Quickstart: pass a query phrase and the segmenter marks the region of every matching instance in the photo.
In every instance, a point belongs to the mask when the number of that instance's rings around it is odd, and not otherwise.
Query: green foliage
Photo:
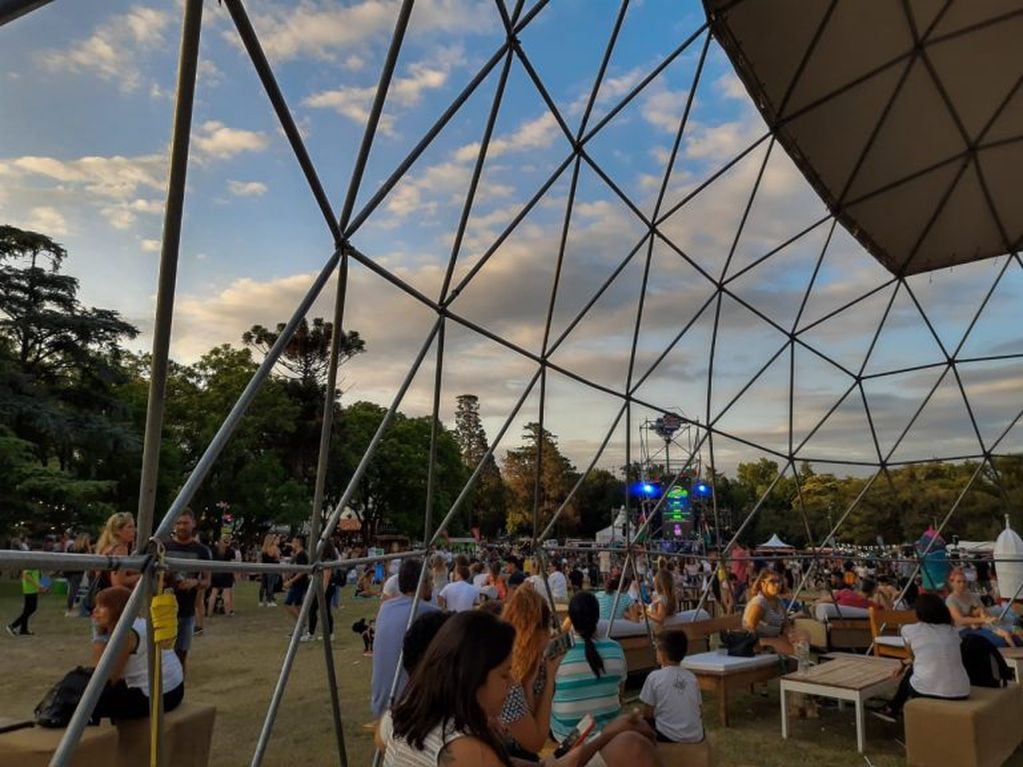
[[[463,463],[470,476],[482,460],[483,464],[474,487],[465,502],[470,527],[478,526],[484,536],[491,537],[499,535],[505,531],[506,509],[506,497],[503,478],[493,454],[487,455],[490,446],[480,418],[478,396],[471,394],[457,396],[454,436],[459,447]]]
[[[530,423],[525,426],[523,436],[525,443],[522,447],[507,451],[504,463],[504,473],[508,501],[507,530],[513,533],[525,533],[532,530],[534,501],[537,507],[537,533],[542,532],[557,510],[567,498],[578,475],[569,460],[563,456],[557,446],[556,437],[536,423]],[[561,513],[556,529],[560,531],[575,530],[579,525],[578,502],[573,498]],[[537,488],[537,472],[538,454],[540,458],[539,486]]]

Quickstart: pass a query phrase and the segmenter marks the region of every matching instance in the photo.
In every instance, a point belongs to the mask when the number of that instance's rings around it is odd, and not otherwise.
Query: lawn
[[[255,583],[243,583],[236,591],[236,616],[215,616],[208,621],[206,634],[195,639],[189,659],[186,698],[218,706],[212,762],[217,767],[248,765],[286,648],[290,623],[284,608],[258,608]],[[853,711],[824,710],[820,719],[793,721],[788,742],[781,739],[776,681],[765,698],[751,695],[732,703],[732,728],[719,729],[712,699],[705,704],[704,715],[708,728],[716,734],[722,765],[791,765],[797,761],[807,764],[892,766],[904,764],[900,729],[868,716],[866,758],[856,753]],[[0,705],[0,716],[27,716],[54,680],[72,667],[88,661],[89,629],[86,619],[64,618],[62,598],[46,595],[33,621],[34,638],[0,637],[0,679],[4,679]],[[337,764],[321,643],[301,644],[264,762],[269,767],[294,767]],[[336,613],[335,660],[342,696],[342,707],[350,765],[369,765],[372,757],[372,733],[361,726],[369,721],[368,696],[371,660],[362,656],[362,641],[349,627],[360,617],[375,614],[376,603],[351,600],[351,588],[343,590],[343,608]],[[5,576],[0,588],[0,617],[10,622],[21,609],[17,585]],[[1023,767],[1023,753],[1018,751],[1010,763]]]

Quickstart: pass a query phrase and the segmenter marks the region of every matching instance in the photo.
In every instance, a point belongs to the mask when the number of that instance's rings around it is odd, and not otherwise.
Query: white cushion
[[[869,610],[866,608],[862,608],[847,606],[838,606],[832,603],[819,603],[814,606],[814,617],[819,621],[826,622],[831,619],[839,618],[843,619],[850,618],[869,618]]]
[[[615,619],[611,634],[611,638],[621,638],[637,636],[646,636],[646,620],[634,621],[623,619]],[[702,610],[687,610],[667,618],[663,626],[677,626],[689,622],[711,619],[708,611]],[[609,621],[603,618],[598,623],[597,636],[601,638],[605,635]],[[656,623],[651,622],[651,627],[655,632],[659,629]]]
[[[763,654],[750,657],[727,656],[727,650],[720,649],[685,657],[681,666],[694,672],[699,671],[726,672],[779,664],[778,656],[773,654]]]
[[[904,648],[906,644],[902,636],[879,636],[874,639],[875,644],[883,645],[889,647]]]

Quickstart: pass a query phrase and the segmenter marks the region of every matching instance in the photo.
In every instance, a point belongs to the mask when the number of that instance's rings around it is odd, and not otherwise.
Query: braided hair
[[[569,616],[574,629],[584,640],[585,656],[594,675],[599,678],[605,670],[603,659],[598,652],[593,639],[596,632],[600,609],[597,599],[591,592],[583,591],[575,594],[569,604]]]

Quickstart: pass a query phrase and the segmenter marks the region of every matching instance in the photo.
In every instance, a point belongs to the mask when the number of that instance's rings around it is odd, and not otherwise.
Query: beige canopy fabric
[[[704,0],[713,31],[774,134],[841,223],[894,275],[907,275],[973,261],[1017,250],[1023,234],[1023,0]]]

